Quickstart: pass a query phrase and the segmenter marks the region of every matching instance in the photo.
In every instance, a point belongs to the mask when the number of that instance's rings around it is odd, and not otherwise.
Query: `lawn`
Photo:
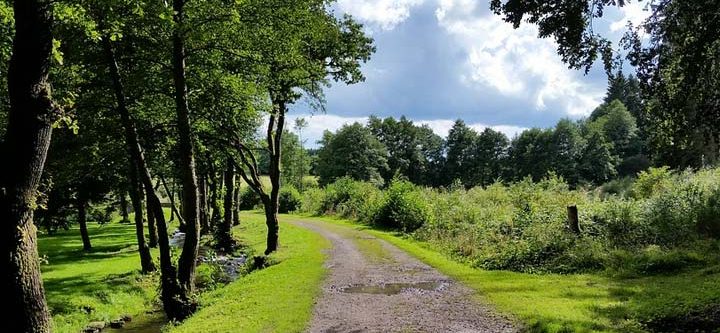
[[[720,302],[720,268],[712,267],[671,275],[662,275],[628,279],[615,278],[601,274],[575,274],[569,275],[547,274],[527,274],[504,271],[488,271],[473,268],[467,264],[450,258],[428,244],[391,232],[373,229],[344,220],[324,217],[303,217],[293,216],[292,219],[308,219],[325,221],[336,225],[364,230],[395,245],[451,277],[476,290],[478,298],[492,304],[501,312],[517,319],[531,332],[641,332],[653,328],[659,331],[696,330],[689,327],[691,323],[701,330],[716,331],[709,317],[716,316],[715,310]]]
[[[116,222],[103,225],[89,222],[88,227],[93,249],[89,252],[84,252],[78,227],[51,235],[40,235],[39,240],[39,255],[44,258],[41,266],[46,295],[53,319],[55,332],[63,333],[67,332],[77,333],[89,322],[97,320],[108,321],[124,314],[136,316],[151,308],[156,295],[157,275],[142,276],[139,272],[140,265],[134,224],[122,224]],[[153,254],[157,263],[157,252],[153,248]]]
[[[252,273],[228,285],[202,295],[200,299],[201,309],[181,325],[170,329],[171,333],[218,332],[303,332],[311,317],[315,298],[319,295],[320,287],[326,271],[323,264],[326,257],[322,250],[330,246],[330,242],[311,231],[281,222],[279,251],[271,255],[270,261],[276,263],[269,267]],[[262,253],[265,247],[265,233],[264,214],[251,212],[241,214],[241,225],[234,229],[235,236],[244,244],[253,248],[255,253]]]

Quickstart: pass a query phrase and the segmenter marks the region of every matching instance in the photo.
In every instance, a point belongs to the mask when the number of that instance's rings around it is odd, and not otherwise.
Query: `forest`
[[[600,67],[608,80],[602,102],[585,116],[560,118],[553,127],[531,127],[511,136],[490,127],[479,129],[458,118],[445,138],[411,116],[411,110],[395,110],[392,117],[368,114],[367,121],[350,123],[324,133],[318,142],[308,142],[306,130],[315,118],[289,118],[301,103],[319,114],[327,111],[326,92],[334,85],[362,86],[379,42],[362,20],[342,12],[333,0],[141,1],[116,0],[0,0],[0,150],[6,159],[0,166],[0,219],[2,223],[2,277],[7,295],[4,319],[7,332],[549,332],[717,332],[720,328],[720,103],[720,3],[716,1],[645,0],[648,16],[639,26],[628,22],[618,43],[593,28],[612,9],[622,9],[636,1],[594,0],[492,0],[480,5],[514,29],[536,25],[539,38],[552,39],[558,56],[568,68],[586,73]]]

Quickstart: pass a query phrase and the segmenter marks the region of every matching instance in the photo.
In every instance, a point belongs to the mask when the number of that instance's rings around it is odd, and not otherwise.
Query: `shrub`
[[[279,198],[279,213],[286,213],[293,212],[299,209],[301,202],[301,196],[298,190],[291,186],[285,186],[280,189]]]
[[[486,269],[504,269],[517,271],[570,273],[607,269],[618,274],[656,274],[675,271],[697,263],[712,264],[720,263],[720,242],[720,169],[672,174],[666,167],[643,171],[635,183],[629,178],[606,184],[602,189],[586,190],[571,190],[561,178],[552,175],[538,182],[527,179],[511,184],[496,184],[468,189],[461,186],[437,189],[421,188],[406,181],[393,180],[387,189],[381,190],[371,183],[342,179],[322,189],[310,189],[303,194],[301,210],[318,214],[333,214],[410,233],[417,239],[425,241],[457,258]],[[578,206],[581,233],[578,237],[567,230],[567,209],[570,204]]]
[[[260,196],[254,191],[250,187],[246,187],[241,193],[240,197],[239,206],[239,210],[251,210],[256,208],[261,202]]]
[[[323,210],[323,204],[326,193],[325,189],[317,188],[311,188],[305,190],[302,194],[300,211],[304,213],[308,213],[317,215],[321,215],[325,213]]]
[[[375,220],[377,224],[382,226],[409,232],[415,231],[425,223],[431,220],[430,210],[422,195],[421,191],[414,185],[407,181],[402,181],[394,180],[386,191],[384,203],[380,208]]]
[[[632,190],[633,195],[638,198],[647,198],[672,186],[672,175],[668,167],[663,167],[659,168],[650,168],[639,173]]]

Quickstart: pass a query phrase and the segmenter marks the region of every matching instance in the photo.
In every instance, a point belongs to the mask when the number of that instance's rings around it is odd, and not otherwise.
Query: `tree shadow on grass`
[[[140,276],[139,272],[130,272],[126,273],[109,275],[99,279],[93,276],[87,276],[79,275],[61,278],[51,278],[45,279],[44,284],[47,296],[47,300],[53,314],[66,314],[80,312],[90,313],[93,312],[97,304],[109,304],[113,302],[113,295],[118,294],[126,294],[143,293],[144,291],[139,282]]]

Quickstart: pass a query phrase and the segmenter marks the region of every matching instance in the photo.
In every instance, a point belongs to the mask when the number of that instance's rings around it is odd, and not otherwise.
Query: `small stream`
[[[146,313],[133,318],[132,321],[125,323],[124,327],[120,328],[107,328],[102,332],[121,333],[160,333],[163,326],[169,322],[162,311],[157,311],[159,312]]]

